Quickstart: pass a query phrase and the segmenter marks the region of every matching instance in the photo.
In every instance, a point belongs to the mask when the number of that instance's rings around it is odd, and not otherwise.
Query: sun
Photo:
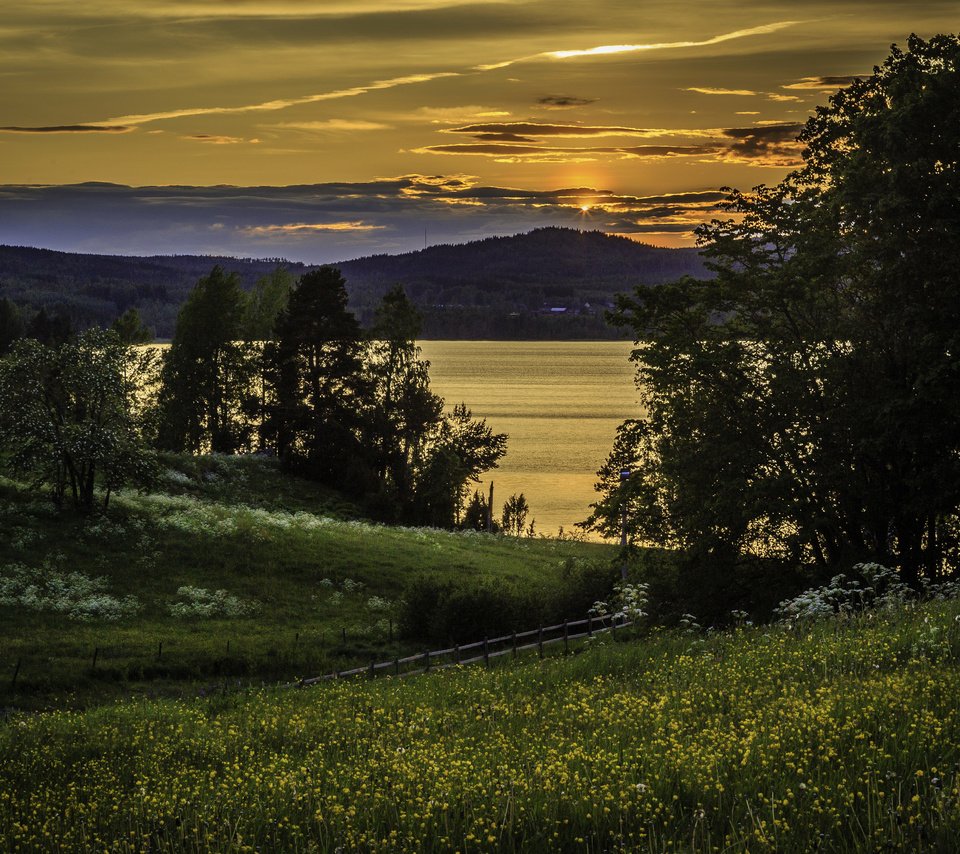
[[[593,207],[589,204],[585,203],[580,205],[580,213],[586,214],[590,212]]]

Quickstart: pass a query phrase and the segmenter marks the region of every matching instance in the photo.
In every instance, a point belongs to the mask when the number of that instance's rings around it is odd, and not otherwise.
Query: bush
[[[480,583],[465,583],[446,581],[421,575],[408,586],[400,606],[399,630],[402,637],[438,645],[450,643],[465,643],[532,627],[539,618],[532,599],[514,588]]]
[[[417,577],[408,586],[401,602],[398,623],[401,637],[441,646],[450,643],[466,643],[534,628],[538,625],[585,618],[595,601],[610,597],[620,570],[607,561],[591,562],[578,559],[564,561],[561,586],[538,590],[524,590],[508,585],[458,580],[443,580],[426,576]]]

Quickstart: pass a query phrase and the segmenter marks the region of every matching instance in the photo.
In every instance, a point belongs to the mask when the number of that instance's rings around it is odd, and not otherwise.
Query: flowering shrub
[[[610,602],[597,600],[588,612],[593,617],[620,619],[635,623],[649,615],[645,609],[649,606],[649,585],[645,583],[623,583],[615,586],[614,595]]]
[[[918,597],[929,599],[943,600],[957,597],[960,593],[960,584],[954,581],[940,583],[922,582],[921,590],[917,592],[901,581],[896,571],[876,563],[861,563],[853,567],[859,577],[850,579],[844,574],[835,575],[828,584],[818,588],[805,591],[793,599],[784,600],[775,610],[774,614],[784,622],[808,620],[840,614],[847,614],[879,607],[895,607]]]
[[[223,589],[212,591],[200,587],[182,586],[177,589],[178,600],[169,604],[170,614],[175,617],[233,617],[242,616],[256,611],[259,607],[256,603],[245,601]]]
[[[132,595],[120,598],[107,593],[107,580],[102,577],[92,578],[78,572],[51,571],[48,567],[43,569],[29,568],[21,564],[12,564],[0,569],[0,606],[16,606],[40,612],[44,611],[63,614],[72,620],[85,621],[103,620],[114,621],[137,614],[142,607],[138,599]]]

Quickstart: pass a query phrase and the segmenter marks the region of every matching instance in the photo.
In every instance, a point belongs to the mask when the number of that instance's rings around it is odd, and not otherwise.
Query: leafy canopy
[[[622,424],[613,452],[600,473],[600,498],[588,525],[615,534],[624,506],[636,538],[674,547],[721,564],[759,558],[833,565],[867,560],[898,567],[906,581],[937,575],[956,555],[960,484],[960,169],[960,39],[941,34],[927,41],[911,35],[906,52],[896,47],[871,76],[837,92],[803,127],[804,165],[776,186],[729,194],[728,217],[700,228],[699,239],[715,280],[685,280],[619,298],[614,320],[633,331],[642,416]],[[634,474],[621,486],[618,471],[626,466]]]

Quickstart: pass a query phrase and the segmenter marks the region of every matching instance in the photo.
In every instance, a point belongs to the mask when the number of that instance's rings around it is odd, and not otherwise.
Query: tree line
[[[88,512],[124,483],[147,483],[156,468],[156,451],[191,453],[261,453],[277,456],[285,470],[323,483],[357,500],[368,514],[385,521],[448,527],[460,522],[469,486],[485,470],[495,467],[506,450],[506,439],[460,404],[446,412],[443,400],[430,390],[427,364],[416,345],[421,319],[400,286],[385,294],[367,331],[347,308],[346,284],[338,269],[323,267],[294,279],[281,268],[260,280],[249,294],[242,289],[239,276],[217,267],[199,281],[180,310],[171,346],[166,351],[131,346],[150,337],[134,311],[123,314],[109,330],[92,329],[74,336],[68,328],[33,336],[13,325],[0,366],[0,457],[12,473],[50,490],[58,506],[68,503]]]

